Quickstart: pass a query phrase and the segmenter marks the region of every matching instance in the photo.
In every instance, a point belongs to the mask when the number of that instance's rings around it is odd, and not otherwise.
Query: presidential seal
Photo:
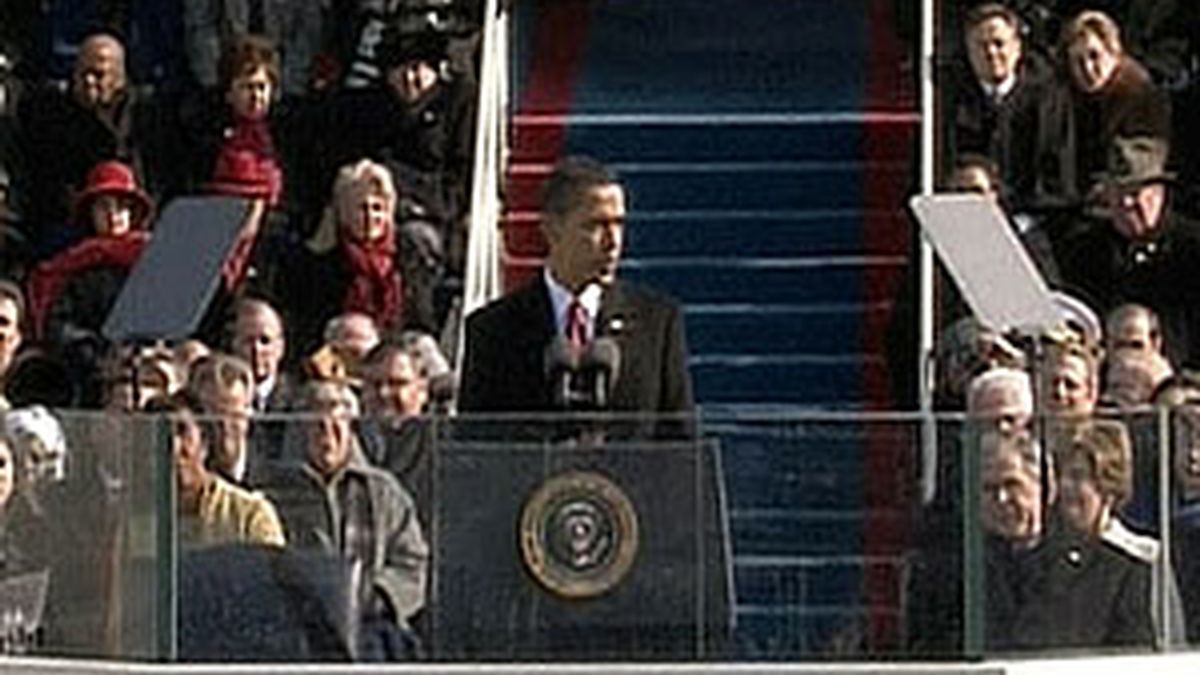
[[[637,516],[631,501],[616,484],[598,473],[574,471],[553,477],[543,483],[526,502],[521,515],[520,540],[523,561],[534,578],[549,591],[566,598],[583,599],[601,595],[619,584],[630,568],[637,554],[639,534]]]

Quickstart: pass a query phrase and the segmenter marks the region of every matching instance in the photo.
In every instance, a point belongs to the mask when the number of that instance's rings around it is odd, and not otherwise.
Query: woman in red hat
[[[67,336],[96,336],[131,268],[147,245],[150,237],[147,227],[153,212],[153,203],[139,185],[130,167],[118,161],[106,161],[97,165],[89,172],[85,187],[76,200],[73,217],[80,226],[91,229],[93,234],[65,251],[35,267],[29,278],[29,312],[35,336],[59,343],[67,341]]]

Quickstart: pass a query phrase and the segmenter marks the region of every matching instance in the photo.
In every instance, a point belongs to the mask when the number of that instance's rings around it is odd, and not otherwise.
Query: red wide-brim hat
[[[89,172],[84,189],[75,198],[73,213],[77,222],[86,222],[90,217],[90,210],[94,200],[103,195],[115,195],[127,198],[132,202],[134,211],[133,228],[138,230],[145,225],[153,210],[153,202],[140,186],[132,169],[121,161],[110,160],[99,163]]]

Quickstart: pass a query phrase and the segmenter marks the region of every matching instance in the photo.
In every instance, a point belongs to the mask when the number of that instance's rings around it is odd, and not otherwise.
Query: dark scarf
[[[132,231],[120,237],[96,236],[90,237],[34,268],[29,281],[29,311],[35,336],[42,337],[46,318],[56,299],[71,278],[85,271],[99,267],[116,267],[126,270],[131,268],[149,242],[149,233],[142,231]]]

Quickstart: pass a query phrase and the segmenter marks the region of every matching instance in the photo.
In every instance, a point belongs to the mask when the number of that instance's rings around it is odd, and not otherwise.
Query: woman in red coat
[[[74,218],[83,227],[91,227],[92,235],[33,269],[28,284],[31,326],[36,336],[63,345],[82,338],[96,337],[131,268],[147,245],[150,237],[147,227],[153,212],[153,203],[138,183],[130,167],[118,161],[107,161],[96,165],[89,173],[85,187],[75,202]]]

